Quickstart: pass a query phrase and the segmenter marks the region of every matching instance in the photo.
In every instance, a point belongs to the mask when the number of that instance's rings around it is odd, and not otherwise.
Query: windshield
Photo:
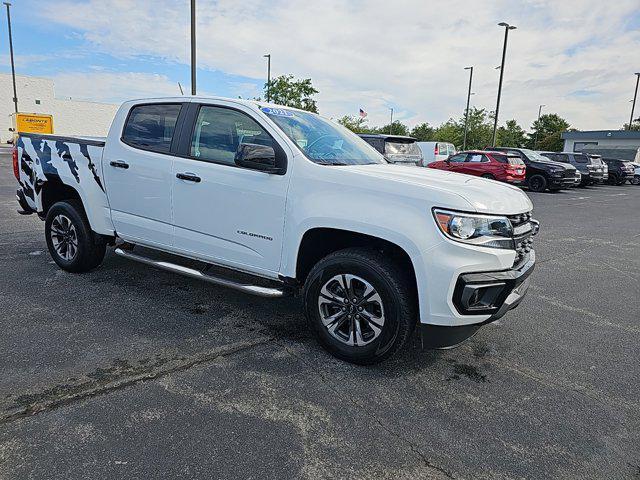
[[[527,149],[521,149],[522,153],[524,153],[529,160],[530,160],[549,163],[556,163],[549,159],[550,158],[545,157],[537,152]]]
[[[397,142],[392,140],[385,142],[385,153],[389,155],[414,155],[418,156],[422,154],[417,143],[413,142]]]
[[[261,107],[262,112],[266,114],[302,151],[308,158],[316,163],[326,165],[358,165],[387,163],[379,153],[363,140],[345,128],[315,114],[294,110],[266,107]]]

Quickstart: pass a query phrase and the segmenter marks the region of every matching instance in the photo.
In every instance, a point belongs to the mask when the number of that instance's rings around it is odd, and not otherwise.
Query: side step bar
[[[278,288],[272,288],[241,283],[207,274],[201,271],[169,262],[155,260],[135,254],[121,248],[117,248],[113,251],[118,255],[148,265],[164,270],[176,273],[222,286],[227,287],[247,293],[263,297],[274,298],[284,297],[288,294],[284,289]]]

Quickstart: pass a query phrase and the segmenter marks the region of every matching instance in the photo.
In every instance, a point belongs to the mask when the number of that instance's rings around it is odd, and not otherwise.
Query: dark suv
[[[555,191],[565,188],[569,188],[574,185],[576,174],[576,168],[571,165],[553,161],[532,150],[526,149],[506,147],[489,147],[485,150],[494,151],[499,151],[520,157],[526,166],[526,178],[525,183],[531,191],[538,192],[542,192],[546,190]]]
[[[423,155],[421,149],[417,144],[415,138],[411,137],[394,135],[374,134],[359,134],[359,136],[373,147],[385,157],[388,162],[403,165],[413,165],[422,166]]]
[[[588,155],[580,153],[568,152],[538,152],[542,155],[554,161],[573,165],[581,174],[581,179],[580,186],[584,186],[591,185],[602,182],[604,173],[603,167],[595,161]]]
[[[627,181],[631,181],[634,177],[634,167],[632,162],[609,158],[604,158],[602,159],[608,166],[608,183],[611,185],[622,185]]]

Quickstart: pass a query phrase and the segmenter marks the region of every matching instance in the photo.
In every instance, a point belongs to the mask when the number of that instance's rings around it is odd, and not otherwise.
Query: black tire
[[[636,175],[630,181],[631,184],[634,185],[640,185],[640,176]]]
[[[414,283],[409,273],[395,262],[376,251],[362,248],[348,248],[331,254],[322,259],[313,267],[306,280],[304,287],[304,309],[306,317],[320,344],[333,355],[345,361],[363,365],[377,363],[391,356],[404,346],[412,333],[417,321],[417,301]],[[346,284],[355,293],[351,297],[363,298],[357,287],[363,285],[359,280],[367,281],[379,296],[381,303],[365,301],[364,318],[375,319],[369,310],[379,307],[384,319],[378,334],[370,327],[371,323],[362,319],[357,321],[362,333],[360,339],[366,338],[365,334],[369,335],[368,343],[361,345],[348,345],[346,339],[339,340],[340,332],[334,336],[323,322],[323,315],[328,316],[323,307],[334,309],[340,317],[331,324],[341,324],[349,331],[348,340],[355,339],[356,321],[354,317],[358,315],[359,304],[344,305],[340,302],[324,302],[325,306],[319,304],[325,296],[321,296],[322,288],[341,283],[336,278],[345,279],[344,275],[351,275],[357,277]],[[339,312],[351,307],[354,311]],[[336,294],[335,298],[343,298]]]
[[[488,173],[486,173],[482,175],[482,178],[490,179],[495,180],[495,178],[492,174]]]
[[[608,184],[611,185],[618,185],[619,179],[618,181],[618,176],[615,174],[609,173],[608,180]]]
[[[536,192],[544,192],[547,188],[547,181],[544,176],[539,174],[535,174],[528,179],[528,186],[531,191]]]
[[[81,202],[77,200],[66,200],[55,203],[47,212],[45,223],[45,235],[48,248],[51,256],[58,266],[64,270],[75,273],[86,272],[100,265],[105,255],[106,243],[91,230],[83,208]],[[68,220],[69,229],[65,229]],[[66,234],[59,234],[62,230]]]

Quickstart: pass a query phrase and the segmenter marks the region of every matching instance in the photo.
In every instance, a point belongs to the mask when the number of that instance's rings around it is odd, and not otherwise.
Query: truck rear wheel
[[[45,222],[45,233],[47,245],[51,256],[58,266],[64,270],[76,273],[88,271],[100,265],[104,257],[106,248],[105,242],[95,236],[90,227],[80,202],[76,200],[64,200],[56,203],[48,210]]]
[[[359,248],[349,248],[330,254],[315,265],[307,277],[304,289],[304,307],[306,316],[321,345],[332,354],[341,359],[358,364],[370,364],[379,362],[391,356],[406,344],[417,322],[415,290],[409,275],[394,262],[377,251]]]

